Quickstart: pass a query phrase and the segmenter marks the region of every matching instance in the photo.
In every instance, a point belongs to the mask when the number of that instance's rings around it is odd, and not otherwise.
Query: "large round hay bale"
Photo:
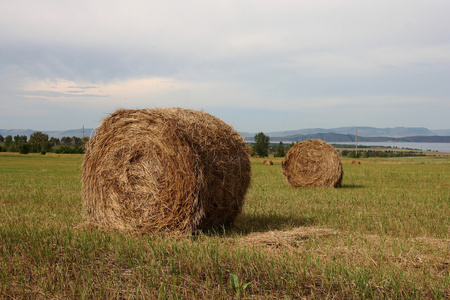
[[[241,211],[245,195],[250,182],[250,162],[247,149],[241,136],[230,126],[221,120],[204,112],[177,108],[160,109],[119,110],[105,118],[93,137],[86,145],[86,152],[82,168],[83,199],[89,226],[129,231],[152,232],[190,233],[200,230],[222,225],[230,225]]]
[[[337,187],[341,186],[342,179],[343,175],[342,166],[338,153],[335,148],[322,140],[314,139],[295,144],[288,152],[282,163],[282,171],[290,185],[297,187]]]
[[[263,163],[263,165],[273,165],[273,161],[271,160],[264,160]]]

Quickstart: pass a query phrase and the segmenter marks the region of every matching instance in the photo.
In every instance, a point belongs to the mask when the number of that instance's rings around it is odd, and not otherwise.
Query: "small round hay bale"
[[[264,160],[263,163],[263,165],[273,165],[273,161],[271,160]]]
[[[84,208],[87,213],[89,226],[145,233],[165,232],[186,234],[221,225],[230,225],[241,211],[247,189],[250,183],[250,163],[248,151],[241,136],[230,126],[221,120],[204,112],[177,108],[157,109],[119,110],[105,118],[94,136],[86,146],[86,152],[82,168],[82,177]]]
[[[341,186],[342,179],[343,175],[342,166],[338,153],[334,147],[321,140],[313,139],[295,144],[288,152],[282,163],[282,171],[290,185],[297,187],[337,187]]]
[[[361,164],[361,162],[356,160],[354,160],[350,163],[353,164],[359,164],[357,165]]]

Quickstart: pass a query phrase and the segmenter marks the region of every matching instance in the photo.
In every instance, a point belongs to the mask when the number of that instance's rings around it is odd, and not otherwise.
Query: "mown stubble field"
[[[80,170],[82,155],[19,155],[0,152],[0,298],[5,299],[229,299],[312,299],[321,298],[354,299],[368,298],[383,299],[450,299],[450,158],[361,159],[362,165],[352,165],[350,159],[343,159],[344,178],[342,189],[318,188],[295,189],[290,187],[281,173],[281,159],[274,159],[274,166],[262,166],[262,159],[252,159],[252,182],[243,211],[233,227],[182,238],[148,235],[138,236],[122,233],[76,228],[86,219],[82,212]]]

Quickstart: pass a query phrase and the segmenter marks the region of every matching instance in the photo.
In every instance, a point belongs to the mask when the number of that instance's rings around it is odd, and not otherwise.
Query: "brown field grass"
[[[128,234],[117,232],[75,228],[87,217],[82,214],[80,171],[82,157],[69,155],[13,155],[2,153],[0,159],[0,299],[287,299],[450,299],[450,159],[434,157],[386,159],[361,159],[362,165],[351,165],[351,159],[342,159],[345,175],[342,188],[291,188],[281,172],[281,159],[275,157],[273,167],[262,166],[262,159],[252,159],[252,181],[242,213],[237,219],[233,228],[203,233],[186,238]]]

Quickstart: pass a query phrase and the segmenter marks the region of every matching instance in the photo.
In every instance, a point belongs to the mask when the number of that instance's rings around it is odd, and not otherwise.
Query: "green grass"
[[[284,299],[308,298],[371,299],[448,299],[450,295],[450,158],[361,159],[362,165],[350,165],[351,160],[343,159],[344,176],[343,187],[338,189],[320,188],[295,189],[289,186],[281,172],[281,159],[274,159],[274,166],[262,166],[262,159],[252,159],[252,182],[243,211],[232,229],[185,238],[169,238],[156,235],[137,236],[121,233],[75,228],[86,219],[82,212],[80,169],[82,155],[24,155],[0,153],[0,298],[11,299],[200,299]],[[236,277],[240,285],[251,282],[245,289],[237,288]]]

